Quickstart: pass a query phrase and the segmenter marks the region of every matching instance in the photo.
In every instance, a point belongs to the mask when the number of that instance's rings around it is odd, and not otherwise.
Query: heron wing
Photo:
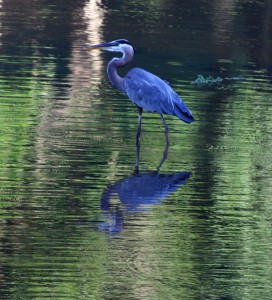
[[[126,92],[129,97],[133,103],[142,108],[148,111],[155,112],[162,114],[167,114],[174,115],[178,117],[184,121],[189,123],[194,121],[193,117],[190,111],[183,102],[173,89],[164,81],[158,77],[142,69],[138,68],[134,68],[128,72],[124,79],[124,83]]]

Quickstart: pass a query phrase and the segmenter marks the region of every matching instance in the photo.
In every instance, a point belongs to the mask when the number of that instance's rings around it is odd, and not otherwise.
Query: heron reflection
[[[105,220],[100,225],[100,229],[108,231],[112,233],[117,233],[123,230],[125,218],[130,215],[144,211],[150,210],[152,206],[160,203],[171,194],[176,192],[178,188],[188,180],[191,174],[190,172],[179,172],[172,174],[159,174],[158,172],[148,173],[143,173],[137,172],[132,175],[116,182],[107,187],[102,194],[101,201],[101,207]]]

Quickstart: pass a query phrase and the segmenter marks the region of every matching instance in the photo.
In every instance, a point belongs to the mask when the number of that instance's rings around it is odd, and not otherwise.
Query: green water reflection
[[[177,1],[59,1],[55,3],[42,0],[28,1],[0,0],[0,281],[0,299],[247,299],[271,299],[272,238],[271,233],[271,172],[272,168],[271,149],[272,114],[271,107],[271,1],[228,1],[223,3],[212,1],[183,2]],[[140,207],[125,210],[116,186],[132,177],[136,158],[135,137],[137,126],[137,112],[129,100],[111,87],[106,78],[106,64],[111,56],[107,54],[89,54],[79,49],[87,40],[94,43],[121,37],[131,40],[138,50],[133,64],[155,73],[167,80],[184,99],[196,118],[195,124],[187,125],[174,118],[168,117],[171,140],[168,159],[161,168],[161,174],[191,173],[191,179],[171,193],[161,192],[157,201],[155,196],[147,203],[140,202]],[[141,146],[140,172],[145,175],[155,171],[162,157],[165,145],[164,133],[158,116],[144,113]],[[241,76],[242,80],[223,82],[217,85],[199,87],[190,83],[199,75],[226,78]],[[106,222],[114,222],[108,217],[122,209],[122,229],[114,234],[105,229]],[[101,198],[110,187],[116,187],[111,191],[109,215],[102,214]],[[137,188],[135,193],[124,198],[133,201],[141,190]],[[146,187],[151,186],[151,179],[146,179]]]

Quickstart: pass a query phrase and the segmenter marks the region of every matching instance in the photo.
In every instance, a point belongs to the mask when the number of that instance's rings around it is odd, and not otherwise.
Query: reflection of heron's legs
[[[165,129],[166,143],[168,146],[169,144],[169,129],[162,114],[160,115]]]
[[[161,167],[166,159],[167,159],[168,155],[169,142],[168,144],[167,142],[166,145],[162,159],[160,163],[157,168],[157,172],[159,172]]]
[[[138,172],[139,170],[140,151],[140,141],[139,141],[141,133],[141,123],[142,111],[143,109],[139,107],[138,108],[138,126],[136,138],[136,142],[137,154],[136,161],[135,172]]]

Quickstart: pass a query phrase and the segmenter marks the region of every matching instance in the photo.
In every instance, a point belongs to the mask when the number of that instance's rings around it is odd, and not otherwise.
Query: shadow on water
[[[160,174],[156,172],[150,173],[143,173],[137,172],[130,176],[122,179],[108,186],[102,194],[100,207],[101,207],[105,221],[100,224],[99,229],[113,233],[118,233],[123,230],[126,216],[133,215],[141,212],[150,210],[152,206],[160,203],[171,194],[176,192],[178,188],[186,182],[190,178],[191,174],[190,172],[179,172],[171,174]]]

